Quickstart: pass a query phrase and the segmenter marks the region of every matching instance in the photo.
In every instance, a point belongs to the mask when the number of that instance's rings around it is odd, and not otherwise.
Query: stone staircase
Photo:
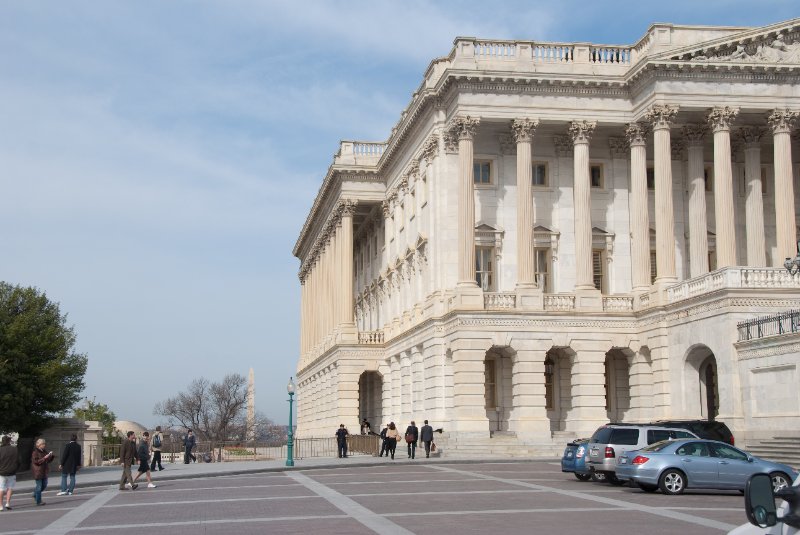
[[[447,433],[435,434],[434,439],[440,456],[448,458],[512,458],[516,459],[525,458],[560,458],[566,444],[575,437],[566,438],[545,436],[540,443],[522,443],[514,432],[495,432],[489,437],[461,437]]]
[[[750,439],[745,441],[746,445],[745,450],[755,456],[768,460],[787,464],[796,469],[800,469],[800,434],[793,436],[777,436],[770,438]]]

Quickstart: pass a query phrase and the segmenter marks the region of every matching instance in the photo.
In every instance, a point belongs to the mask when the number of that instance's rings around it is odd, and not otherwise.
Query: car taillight
[[[613,448],[611,447],[606,447],[605,450],[605,458],[615,458],[615,453]]]
[[[735,442],[733,434],[732,436],[731,434],[730,443],[732,446],[735,445]]]
[[[632,460],[632,464],[637,465],[645,464],[645,463],[649,461],[649,458],[644,456],[638,455]]]

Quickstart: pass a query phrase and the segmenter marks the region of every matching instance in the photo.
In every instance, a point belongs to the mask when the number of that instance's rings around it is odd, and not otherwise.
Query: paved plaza
[[[56,497],[57,479],[50,479],[54,486],[45,493],[46,507],[35,507],[28,493],[21,490],[14,498],[15,510],[0,513],[0,535],[22,534],[111,533],[143,531],[176,534],[251,533],[433,534],[437,535],[475,533],[590,533],[596,535],[647,531],[649,535],[674,533],[691,534],[723,533],[745,521],[742,496],[737,492],[694,492],[672,497],[602,484],[578,482],[572,475],[562,473],[556,461],[508,462],[442,462],[422,459],[375,463],[376,459],[345,459],[322,467],[288,471],[260,471],[254,462],[250,472],[224,475],[219,466],[191,465],[197,478],[167,479],[168,470],[155,476],[159,488],[120,492],[115,485],[80,486],[74,496]]]

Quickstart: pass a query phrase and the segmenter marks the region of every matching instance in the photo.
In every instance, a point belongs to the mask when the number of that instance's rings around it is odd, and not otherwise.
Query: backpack
[[[153,447],[157,448],[161,447],[162,443],[160,434],[156,434],[153,439]]]

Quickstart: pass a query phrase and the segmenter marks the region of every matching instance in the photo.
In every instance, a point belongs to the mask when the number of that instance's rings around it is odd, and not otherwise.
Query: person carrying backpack
[[[159,471],[163,471],[163,467],[161,463],[161,452],[163,437],[161,430],[161,426],[157,426],[155,432],[152,437],[151,448],[153,455],[152,461],[150,467],[151,471],[155,471],[157,465]]]

